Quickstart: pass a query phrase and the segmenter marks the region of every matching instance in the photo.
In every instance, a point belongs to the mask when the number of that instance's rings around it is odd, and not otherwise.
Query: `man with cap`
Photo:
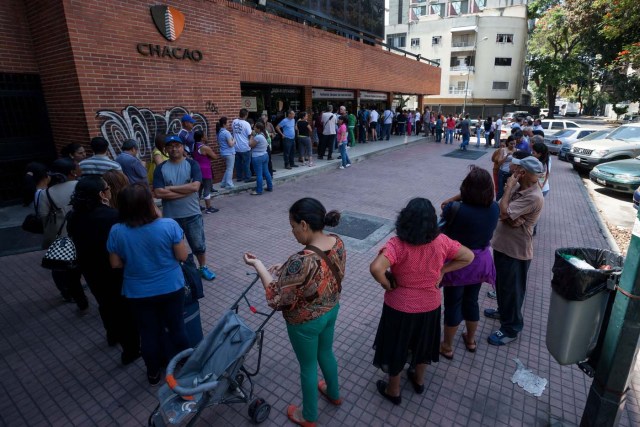
[[[198,193],[202,180],[202,175],[199,164],[184,155],[184,141],[176,135],[168,135],[165,141],[169,160],[156,167],[153,179],[154,194],[158,198],[162,199],[163,213],[164,218],[173,218],[183,230],[190,247],[198,261],[200,273],[205,280],[215,280],[216,274],[206,265],[206,248],[204,228]]]
[[[496,270],[496,289],[498,309],[484,309],[484,316],[500,320],[501,327],[488,337],[489,344],[497,346],[508,344],[516,340],[524,325],[522,309],[526,292],[527,274],[533,254],[533,229],[541,213],[543,206],[543,196],[538,183],[539,174],[543,173],[543,165],[535,157],[530,156],[520,159],[514,158],[512,161],[513,173],[506,183],[503,196],[499,201],[500,219],[491,242]]]
[[[138,145],[136,141],[132,139],[128,139],[123,142],[121,149],[122,149],[122,153],[117,156],[115,160],[121,167],[123,172],[127,177],[130,184],[140,183],[143,184],[148,185],[147,172],[145,167],[142,162],[138,158]]]
[[[121,171],[122,169],[118,163],[110,159],[107,153],[109,145],[108,141],[102,137],[95,137],[91,140],[90,145],[94,155],[91,157],[81,161],[79,165],[82,175],[99,175],[101,176],[106,172],[110,170],[116,170]]]
[[[182,128],[178,133],[178,137],[182,140],[184,144],[185,150],[189,155],[193,152],[193,148],[195,143],[193,135],[194,133],[194,129],[195,121],[190,114],[183,115],[181,120]]]

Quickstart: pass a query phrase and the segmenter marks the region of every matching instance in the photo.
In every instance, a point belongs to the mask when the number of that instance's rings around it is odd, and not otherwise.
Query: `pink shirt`
[[[339,143],[346,142],[347,140],[347,128],[345,124],[343,123],[344,124],[340,125],[338,130],[337,137],[337,142]]]
[[[441,290],[435,286],[440,277],[442,266],[453,258],[462,245],[458,242],[441,233],[436,239],[427,244],[415,246],[402,241],[397,237],[391,238],[380,251],[390,262],[392,272],[396,280],[397,288],[393,290],[385,292],[384,303],[399,311],[410,313],[422,313],[434,310],[441,305]]]
[[[211,179],[213,178],[211,166],[211,161],[208,156],[200,153],[200,148],[204,144],[196,143],[195,149],[193,153],[193,158],[199,165],[201,169],[202,177],[204,179]]]

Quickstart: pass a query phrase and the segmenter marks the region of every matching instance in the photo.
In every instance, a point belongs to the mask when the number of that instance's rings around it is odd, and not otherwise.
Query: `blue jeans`
[[[359,125],[358,137],[359,143],[366,143],[366,135],[367,133],[366,126],[362,125]]]
[[[448,144],[453,144],[454,136],[455,129],[447,129],[446,132],[445,140],[445,144],[450,143]]]
[[[235,161],[235,155],[225,155],[223,157],[225,161],[225,171],[220,185],[224,188],[234,188],[233,179],[233,173]]]
[[[347,153],[347,143],[345,142],[340,144],[339,149],[340,149],[342,166],[345,167],[349,164],[351,164],[350,160]]]
[[[446,326],[455,327],[459,325],[463,319],[471,322],[479,320],[479,315],[478,296],[481,288],[481,284],[474,284],[463,286],[447,286],[443,287],[444,301],[444,323]]]
[[[252,157],[252,162],[254,170],[256,174],[256,192],[261,195],[263,191],[263,175],[267,182],[267,190],[272,192],[273,186],[271,176],[268,169],[268,154],[265,154],[259,157]]]
[[[476,146],[479,147],[481,143],[481,134],[480,130],[477,130],[476,134],[477,140]]]
[[[397,126],[398,130],[398,135],[405,135],[406,131],[406,122],[398,122]]]
[[[390,139],[391,123],[385,123],[383,126],[383,135],[384,139],[388,140]]]
[[[204,230],[202,214],[198,214],[193,216],[182,218],[173,218],[183,230],[188,243],[194,255],[204,254],[206,251],[205,235]]]
[[[154,375],[160,372],[162,366],[163,346],[161,341],[163,328],[168,328],[169,336],[176,353],[190,347],[189,346],[183,315],[185,292],[182,288],[174,292],[145,298],[128,298],[132,311],[136,319],[140,336],[141,352],[149,374]],[[164,355],[170,358],[176,354]]]
[[[304,419],[308,421],[316,421],[318,414],[318,378],[317,369],[319,365],[327,385],[327,394],[333,399],[339,399],[338,368],[333,349],[334,330],[339,308],[337,304],[333,309],[318,318],[299,324],[287,324],[288,335],[300,367],[300,376],[303,399],[302,411]]]
[[[284,166],[286,167],[294,165],[295,149],[295,140],[291,138],[283,138],[283,146]],[[256,170],[256,175],[259,175]],[[255,170],[255,165],[253,169]]]
[[[461,148],[464,150],[466,150],[466,148],[469,144],[470,140],[470,135],[468,134],[462,134],[462,139]]]
[[[490,134],[489,132],[485,132],[485,136],[486,144],[487,148],[489,146],[491,146],[491,141]]]
[[[250,150],[245,152],[236,152],[235,158],[236,180],[239,181],[243,181],[248,182],[251,178],[251,172],[250,168],[251,156]]]
[[[511,257],[499,251],[494,250],[494,261],[496,269],[496,292],[501,326],[500,330],[507,336],[514,337],[523,329],[524,324],[522,312],[522,308],[526,292],[526,283],[530,260],[519,260]]]

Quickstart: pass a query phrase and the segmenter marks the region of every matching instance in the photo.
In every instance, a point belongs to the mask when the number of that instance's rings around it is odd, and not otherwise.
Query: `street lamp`
[[[465,92],[462,115],[464,116],[466,112],[466,106],[467,100],[468,90],[470,75],[472,70],[470,65],[468,66],[467,75],[467,79],[465,88]],[[474,43],[473,51],[473,55],[470,61],[470,63],[475,63],[476,50],[477,48],[478,42]],[[488,40],[488,37],[483,37],[480,41],[482,42]],[[473,70],[475,73],[475,66],[473,66]]]

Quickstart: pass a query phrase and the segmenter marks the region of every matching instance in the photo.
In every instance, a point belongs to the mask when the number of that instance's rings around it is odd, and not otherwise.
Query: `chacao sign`
[[[162,5],[157,5],[150,8],[152,18],[158,30],[168,41],[172,42],[177,40],[183,31],[185,26],[185,15],[174,7]],[[183,60],[187,59],[198,63],[204,57],[200,50],[171,46],[161,46],[157,44],[147,43],[138,43],[136,47],[137,51],[143,56],[147,56]]]

